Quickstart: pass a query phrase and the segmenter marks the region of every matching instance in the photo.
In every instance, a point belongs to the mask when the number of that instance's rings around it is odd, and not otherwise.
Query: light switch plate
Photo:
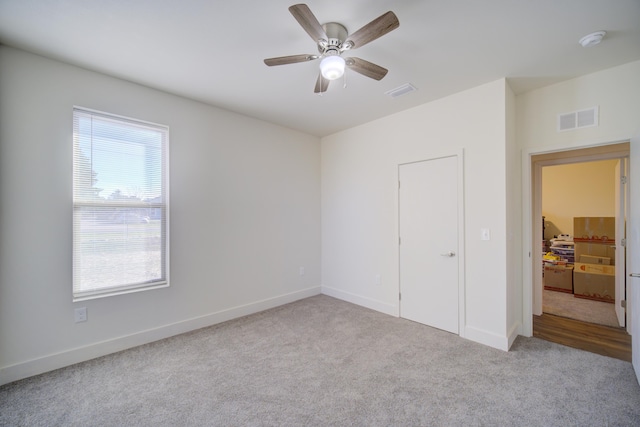
[[[486,228],[482,228],[481,231],[481,240],[485,240],[486,241],[491,240],[490,231],[490,229]]]

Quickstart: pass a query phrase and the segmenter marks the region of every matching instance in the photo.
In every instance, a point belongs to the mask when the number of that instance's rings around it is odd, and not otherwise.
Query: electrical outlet
[[[375,275],[375,284],[376,286],[380,286],[381,284],[381,276],[382,275],[379,274]]]
[[[87,311],[86,307],[82,307],[78,308],[74,308],[74,315],[75,321],[76,323],[83,322],[87,321]]]
[[[299,274],[300,276],[304,276],[305,274],[305,267],[301,267],[303,266],[299,267]]]

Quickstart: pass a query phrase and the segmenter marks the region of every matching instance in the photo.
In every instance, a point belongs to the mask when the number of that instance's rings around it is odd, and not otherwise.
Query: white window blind
[[[168,286],[168,127],[79,108],[74,108],[73,115],[73,299],[79,300]]]

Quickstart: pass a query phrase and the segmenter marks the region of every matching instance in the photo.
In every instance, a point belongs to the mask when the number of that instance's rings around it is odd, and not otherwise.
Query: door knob
[[[451,257],[455,256],[455,252],[451,251],[448,252],[439,254],[442,256],[445,257]]]
[[[640,277],[640,273],[631,273],[630,272],[629,277]]]

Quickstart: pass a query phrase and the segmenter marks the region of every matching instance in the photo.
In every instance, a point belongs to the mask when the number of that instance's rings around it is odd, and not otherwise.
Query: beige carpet
[[[575,298],[573,294],[566,293],[547,290],[543,290],[543,312],[546,313],[602,325],[616,327],[620,327],[615,312],[614,304],[603,302],[579,298]]]

